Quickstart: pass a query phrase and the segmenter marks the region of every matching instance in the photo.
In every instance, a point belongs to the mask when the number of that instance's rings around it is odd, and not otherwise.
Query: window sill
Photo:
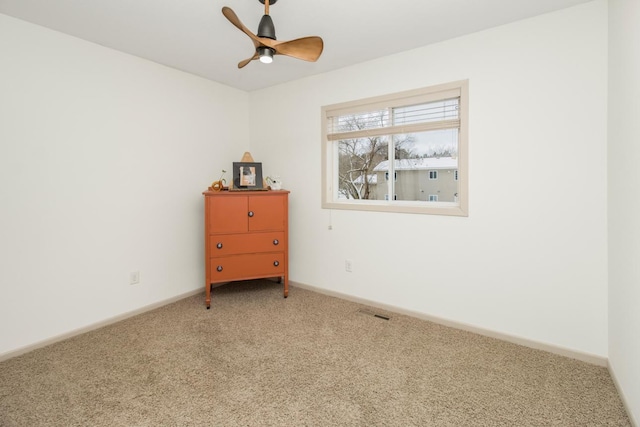
[[[322,209],[334,209],[399,213],[422,214],[433,215],[456,216],[468,217],[468,209],[457,203],[441,202],[408,202],[397,201],[391,202],[385,201],[361,200],[363,201],[352,200],[341,202],[322,202]]]

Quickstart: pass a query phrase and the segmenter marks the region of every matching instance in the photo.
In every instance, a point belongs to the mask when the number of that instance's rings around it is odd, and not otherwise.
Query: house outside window
[[[323,208],[367,210],[467,216],[468,204],[467,158],[468,81],[460,81],[428,88],[330,106],[322,107],[323,135]]]

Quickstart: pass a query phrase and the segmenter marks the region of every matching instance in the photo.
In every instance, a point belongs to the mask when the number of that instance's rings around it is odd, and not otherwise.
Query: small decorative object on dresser
[[[282,182],[279,176],[267,176],[266,181],[269,186],[271,190],[281,190],[282,188]]]
[[[284,298],[288,296],[288,190],[278,191],[249,191],[225,192],[207,191],[203,192],[205,205],[205,263],[206,267],[205,298],[206,308],[210,309],[212,284],[241,280],[276,277],[284,283]]]
[[[213,182],[210,187],[210,190],[215,191],[222,191],[224,188],[224,184],[226,183],[226,179],[223,178],[225,172],[227,171],[223,170],[219,180]]]

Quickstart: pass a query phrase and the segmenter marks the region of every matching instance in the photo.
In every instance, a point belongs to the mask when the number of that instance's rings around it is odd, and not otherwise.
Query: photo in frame
[[[233,162],[233,169],[232,188],[229,190],[263,190],[264,188],[263,184],[262,163],[256,162]]]

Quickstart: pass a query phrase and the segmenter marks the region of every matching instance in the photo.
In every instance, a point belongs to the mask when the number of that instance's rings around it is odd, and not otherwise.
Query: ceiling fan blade
[[[251,61],[259,58],[259,55],[256,53],[250,58],[244,60],[239,63],[238,64],[238,68],[242,68],[247,65]]]
[[[314,36],[287,41],[279,42],[275,41],[269,46],[275,49],[277,54],[284,55],[308,61],[315,62],[321,54],[323,50],[323,41],[320,37]]]
[[[251,38],[256,48],[261,45],[260,39],[254,34],[246,27],[242,23],[238,17],[233,10],[225,6],[222,10],[223,15],[235,26]]]

